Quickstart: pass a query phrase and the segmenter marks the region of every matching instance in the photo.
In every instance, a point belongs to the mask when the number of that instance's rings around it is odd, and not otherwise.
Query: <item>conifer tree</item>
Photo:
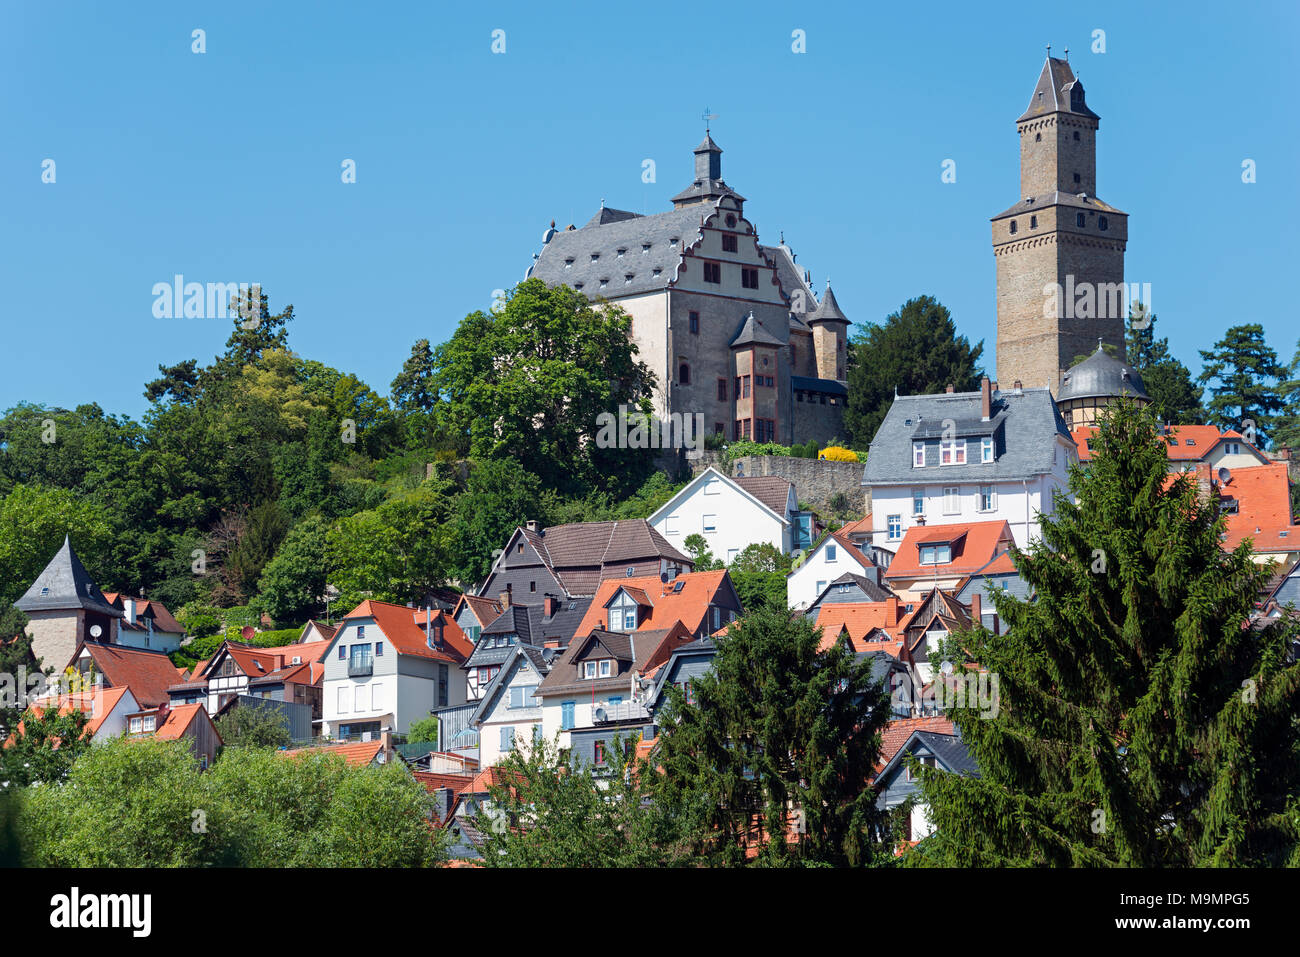
[[[956,866],[1171,866],[1300,864],[1300,730],[1296,721],[1300,668],[1288,654],[1298,627],[1288,619],[1250,623],[1255,601],[1271,570],[1252,561],[1248,543],[1224,552],[1217,492],[1198,488],[1194,474],[1171,476],[1153,416],[1125,401],[1103,420],[1088,470],[1073,469],[1070,484],[1076,504],[1058,494],[1054,516],[1042,518],[1042,541],[1013,553],[1016,567],[1035,592],[1029,601],[994,591],[992,598],[1007,632],[999,637],[979,628],[960,637],[971,658],[999,677],[996,717],[983,720],[972,706],[950,712],[981,772],[974,778],[921,769],[923,794],[936,830],[912,860]]]
[[[713,864],[743,864],[752,850],[755,863],[777,865],[812,863],[855,866],[873,863],[882,852],[885,815],[875,805],[877,795],[868,783],[879,755],[880,731],[888,718],[888,698],[868,659],[860,659],[841,641],[821,651],[822,633],[810,620],[781,609],[759,611],[731,624],[726,635],[718,637],[712,672],[693,680],[689,703],[679,688],[667,689],[670,700],[654,759],[659,769],[656,796],[689,817],[698,857]]]

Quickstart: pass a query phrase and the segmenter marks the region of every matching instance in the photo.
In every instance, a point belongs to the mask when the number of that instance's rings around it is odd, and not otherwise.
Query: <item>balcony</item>
[[[348,677],[365,677],[373,675],[373,660],[369,657],[355,657],[348,660]]]

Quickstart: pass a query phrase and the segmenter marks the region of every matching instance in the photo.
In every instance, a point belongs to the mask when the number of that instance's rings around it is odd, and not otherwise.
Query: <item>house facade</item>
[[[685,552],[684,541],[692,534],[702,535],[714,557],[730,565],[749,544],[767,544],[788,555],[794,547],[801,514],[793,485],[785,479],[773,476],[732,478],[709,466],[648,518],[649,524],[680,552]]]
[[[377,736],[385,731],[406,734],[413,722],[429,717],[432,710],[466,703],[465,674],[462,667],[473,649],[458,626],[445,611],[434,612],[367,599],[342,618],[324,656],[322,735],[340,739]]]
[[[543,736],[543,712],[541,699],[537,697],[538,688],[550,669],[556,650],[522,645],[515,645],[486,689],[471,720],[479,732],[479,767],[489,767],[498,763],[512,751],[528,748]]]
[[[1009,523],[1004,520],[948,524],[931,526],[917,525],[908,530],[899,546],[898,553],[883,577],[886,584],[894,591],[909,601],[922,598],[936,588],[948,591],[955,589],[1009,549],[1013,539]]]
[[[832,532],[805,555],[803,561],[787,576],[787,605],[794,610],[805,610],[821,598],[830,584],[848,575],[856,575],[875,585],[880,592],[885,590],[880,583],[881,569],[873,563],[857,544],[839,532]],[[869,600],[882,600],[888,596],[880,594]],[[871,590],[871,584],[861,586]]]
[[[979,392],[897,397],[873,439],[862,482],[871,490],[873,544],[895,552],[913,526],[996,521],[1007,521],[1017,545],[1023,548],[1039,536],[1039,516],[1053,513],[1053,492],[1068,490],[1068,467],[1078,459],[1076,449],[1048,389],[998,390],[984,377]]]

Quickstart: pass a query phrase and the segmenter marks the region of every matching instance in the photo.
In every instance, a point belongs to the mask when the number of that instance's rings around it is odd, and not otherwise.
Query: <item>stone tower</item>
[[[1100,117],[1086,105],[1083,88],[1066,60],[1047,56],[1027,109],[1017,121],[1020,144],[1020,201],[991,220],[997,285],[997,374],[1003,389],[1018,380],[1026,387],[1048,387],[1055,394],[1074,357],[1092,354],[1099,339],[1124,353],[1125,322],[1129,301],[1124,284],[1124,254],[1127,236],[1127,215],[1096,197],[1096,136]]]

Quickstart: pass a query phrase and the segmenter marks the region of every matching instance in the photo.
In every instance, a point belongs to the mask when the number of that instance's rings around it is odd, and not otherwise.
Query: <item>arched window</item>
[[[679,364],[679,383],[683,385],[689,385],[691,380],[689,363],[683,362]]]

